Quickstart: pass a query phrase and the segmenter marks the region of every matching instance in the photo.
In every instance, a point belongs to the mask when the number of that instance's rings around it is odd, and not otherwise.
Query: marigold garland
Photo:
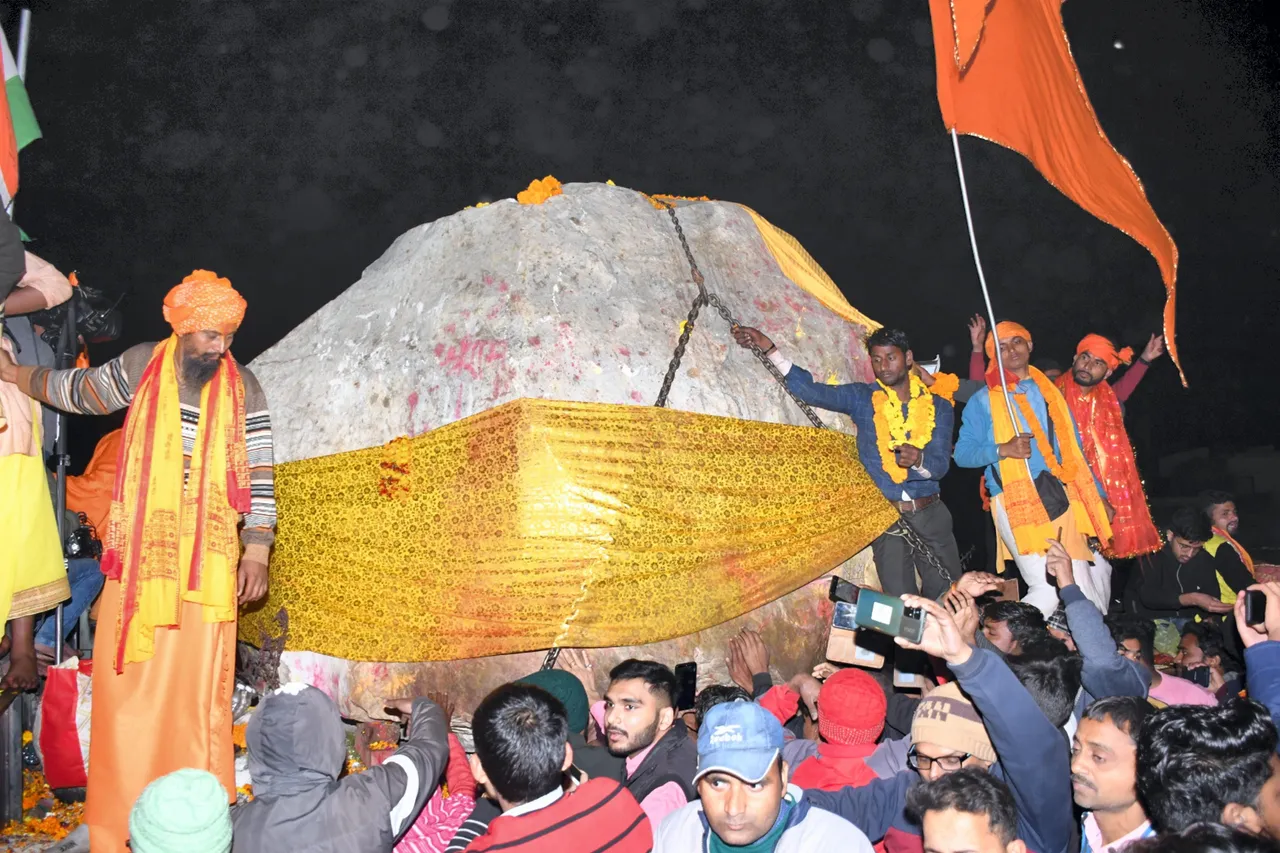
[[[954,374],[940,372],[935,374],[933,383],[928,389],[933,395],[941,397],[954,404],[954,397],[959,388],[960,381],[958,376]]]
[[[549,175],[540,180],[535,180],[530,183],[527,189],[518,193],[516,199],[519,203],[527,205],[541,204],[551,197],[563,194],[562,185],[555,177]]]
[[[908,471],[897,464],[894,448],[907,445],[923,449],[931,440],[936,423],[935,409],[930,391],[917,376],[911,374],[909,389],[909,414],[904,417],[903,406],[896,393],[877,381],[880,388],[872,394],[873,419],[876,429],[876,439],[883,467],[893,483],[902,483],[908,478]]]
[[[1046,433],[1033,411],[1025,394],[1013,394],[1024,421],[1029,425],[1037,447],[1044,458],[1052,474],[1065,484],[1073,482],[1077,472],[1073,460],[1069,459],[1066,464],[1059,462]],[[1065,411],[1065,402],[1056,388],[1039,370],[1033,370],[1031,375],[1042,393],[1056,433],[1066,435],[1074,435],[1074,425],[1069,416]]]
[[[666,194],[653,194],[641,193],[645,198],[655,209],[664,210],[668,207],[662,201],[711,201],[710,197],[704,196],[697,197]]]

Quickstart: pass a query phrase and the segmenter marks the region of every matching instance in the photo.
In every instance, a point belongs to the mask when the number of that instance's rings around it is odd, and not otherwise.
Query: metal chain
[[[691,276],[699,291],[694,300],[669,365],[656,403],[657,407],[666,407],[670,389],[681,362],[700,310],[705,305],[710,304],[734,330],[740,325],[726,305],[714,294],[707,290],[704,277],[697,264],[673,205],[662,199],[657,199],[669,215],[691,270]],[[914,552],[920,553],[948,584],[954,582],[950,573],[941,562],[934,551],[903,515],[888,531],[887,535],[901,536]],[[788,395],[805,414],[814,426],[823,429],[828,428],[812,408],[787,387],[785,377],[759,346],[752,342],[749,348]]]
[[[699,269],[673,205],[663,200],[659,200],[666,210],[672,222],[691,270],[691,276],[700,293],[695,298],[666,373],[656,404],[659,408],[666,406],[671,385],[682,359],[696,319],[702,306],[709,303],[729,325],[731,329],[736,329],[740,324],[720,298],[706,289],[704,276]],[[770,373],[778,384],[805,414],[813,425],[819,428],[827,428],[813,409],[786,386],[785,378],[761,348],[751,341],[750,350]]]

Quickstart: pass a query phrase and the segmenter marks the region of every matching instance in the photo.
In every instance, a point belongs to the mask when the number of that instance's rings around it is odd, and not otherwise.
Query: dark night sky
[[[125,343],[161,336],[161,296],[192,267],[208,267],[229,276],[251,304],[236,354],[246,362],[351,283],[401,232],[483,199],[509,196],[549,172],[566,182],[613,179],[625,187],[743,201],[798,237],[866,314],[910,332],[920,353],[956,348],[950,367],[963,370],[965,317],[979,306],[950,147],[938,114],[926,0],[864,0],[799,3],[792,0],[426,0],[37,3],[28,88],[46,136],[25,153],[17,221],[38,240],[34,250],[107,290],[132,289]],[[1183,392],[1167,360],[1154,371],[1129,408],[1140,452],[1161,453],[1204,443],[1239,445],[1273,440],[1276,403],[1270,344],[1278,316],[1278,40],[1258,0],[1068,0],[1063,8],[1075,56],[1104,128],[1136,169],[1181,250],[1179,338],[1192,390]],[[984,257],[998,312],[1022,320],[1036,335],[1038,353],[1064,358],[1086,330],[1114,333],[1137,349],[1157,327],[1163,293],[1155,263],[1135,242],[1072,206],[1019,157],[977,140],[963,143]]]

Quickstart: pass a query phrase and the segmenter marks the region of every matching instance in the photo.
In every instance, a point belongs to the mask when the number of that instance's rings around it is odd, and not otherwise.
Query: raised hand
[[[902,647],[921,651],[944,660],[951,666],[962,664],[970,658],[974,649],[965,641],[960,629],[951,613],[939,603],[919,596],[903,595],[902,599],[907,606],[920,608],[926,615],[921,643],[913,643],[901,637],[895,637],[895,642]]]
[[[967,323],[973,352],[984,352],[987,324],[985,318],[980,314],[975,314]]]
[[[774,346],[772,340],[755,328],[740,325],[733,327],[732,332],[735,341],[744,348],[749,349],[753,343],[764,352],[769,352]]]
[[[1245,594],[1238,595],[1234,610],[1235,619],[1243,645],[1248,648],[1265,641],[1280,641],[1280,585],[1275,582],[1267,582],[1250,586],[1248,589],[1262,591],[1266,596],[1265,620],[1262,625],[1248,625],[1245,620]]]
[[[1165,343],[1162,335],[1152,335],[1145,347],[1141,355],[1143,361],[1150,362],[1164,354],[1165,350]]]

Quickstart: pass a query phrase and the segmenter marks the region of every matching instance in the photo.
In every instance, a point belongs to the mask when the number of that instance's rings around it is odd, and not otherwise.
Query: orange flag
[[[1158,263],[1166,289],[1164,328],[1167,349],[1186,385],[1175,343],[1175,290],[1178,250],[1147,200],[1144,189],[1129,163],[1114,149],[1097,121],[1070,51],[1060,11],[1060,0],[930,0],[936,57],[938,98],[947,129],[996,142],[1026,156],[1049,182],[1088,212],[1126,233],[1150,251]]]

